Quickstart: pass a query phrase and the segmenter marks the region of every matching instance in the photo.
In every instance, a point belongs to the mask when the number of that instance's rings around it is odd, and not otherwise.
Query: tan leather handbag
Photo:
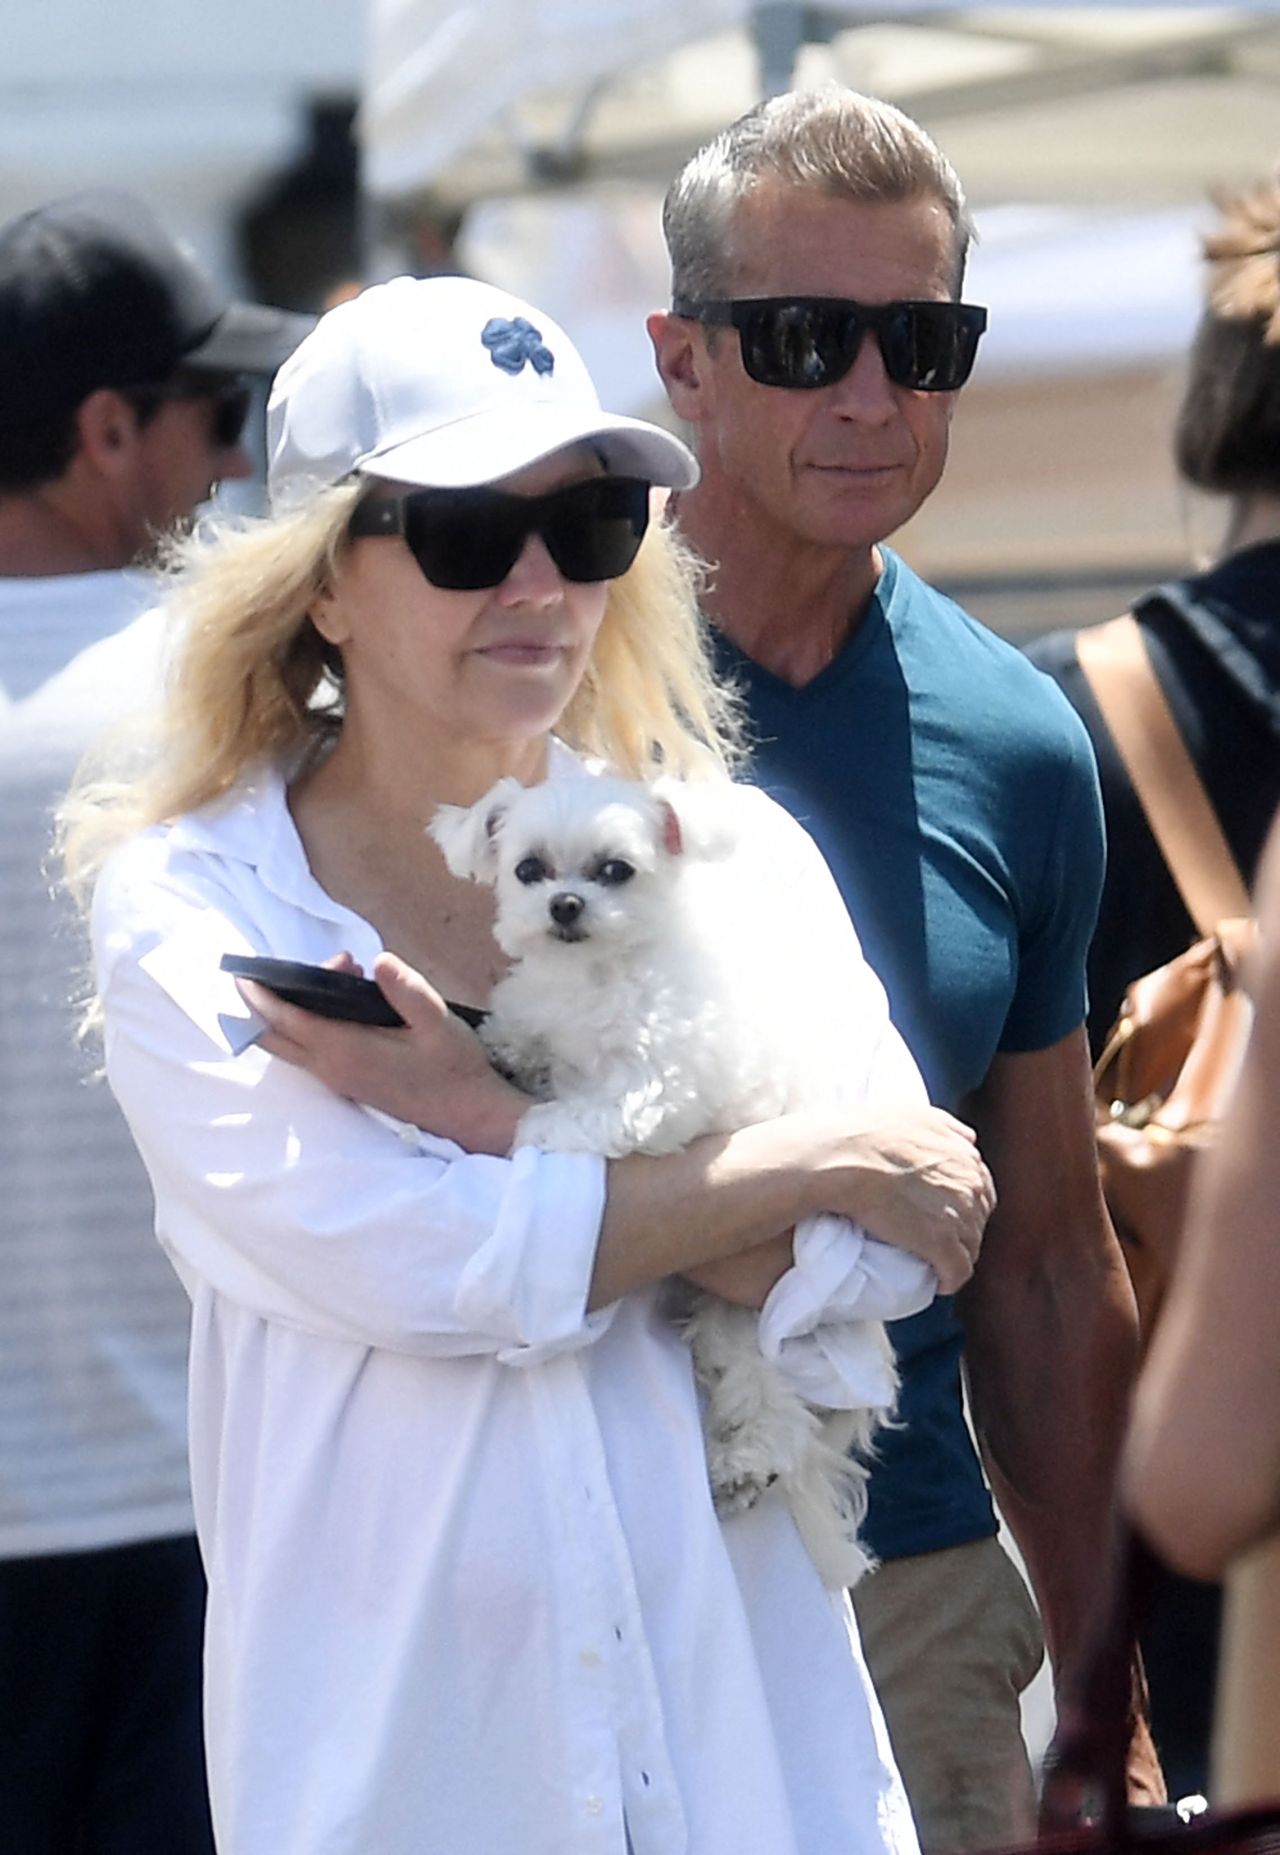
[[[1159,1313],[1182,1229],[1192,1169],[1201,1151],[1212,1143],[1236,1081],[1252,1024],[1252,1003],[1241,981],[1243,966],[1255,935],[1250,898],[1155,674],[1137,621],[1129,614],[1076,636],[1077,657],[1191,919],[1203,937],[1175,960],[1132,981],[1094,1073],[1098,1153],[1104,1192],[1130,1270],[1146,1346]]]

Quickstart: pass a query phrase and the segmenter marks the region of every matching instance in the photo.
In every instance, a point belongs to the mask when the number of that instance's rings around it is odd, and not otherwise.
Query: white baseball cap
[[[585,365],[564,331],[542,312],[490,285],[465,277],[400,278],[371,287],[326,313],[278,371],[268,403],[268,489],[274,511],[296,508],[322,487],[335,485],[353,474],[429,487],[456,488],[490,484],[580,441],[593,444],[610,472],[681,490],[696,483],[699,469],[692,453],[678,438],[649,422],[604,412]]]

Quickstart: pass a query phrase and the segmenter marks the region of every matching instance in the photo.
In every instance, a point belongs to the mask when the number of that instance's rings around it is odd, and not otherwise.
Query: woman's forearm
[[[853,1128],[843,1116],[813,1111],[795,1113],[727,1135],[703,1137],[679,1153],[653,1158],[635,1155],[611,1162],[605,1209],[588,1304],[595,1308],[671,1273],[689,1273],[777,1238],[803,1218],[825,1211],[847,1216],[876,1236],[916,1254],[933,1267],[945,1292],[955,1292],[970,1276],[995,1194],[969,1130],[941,1111],[924,1108],[896,1112],[884,1121]]]
[[[592,1310],[669,1275],[685,1273],[732,1256],[774,1238],[813,1208],[815,1143],[806,1117],[790,1116],[728,1134],[702,1137],[680,1152],[659,1157],[633,1155],[609,1162],[606,1204],[587,1306]]]
[[[807,1110],[729,1134],[702,1137],[680,1153],[656,1157],[633,1155],[613,1161],[589,1302],[593,1309],[670,1274],[692,1272],[776,1239],[802,1218],[825,1210],[846,1216],[883,1240],[916,1254],[934,1268],[943,1292],[954,1292],[968,1279],[995,1195],[970,1130],[940,1109],[901,1106],[854,1126],[842,1112]],[[243,982],[245,995],[269,1026],[258,1042],[269,1053],[307,1071],[335,1092],[451,1139],[472,1153],[507,1154],[530,1102],[490,1071],[482,1046],[447,1010],[422,977],[384,953],[374,965],[378,982],[407,1023],[404,1030],[386,1031],[324,1019]]]

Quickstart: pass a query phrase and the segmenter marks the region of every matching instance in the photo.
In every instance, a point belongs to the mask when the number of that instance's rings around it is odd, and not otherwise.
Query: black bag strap
[[[1190,916],[1203,937],[1212,933],[1220,920],[1248,917],[1252,911],[1248,891],[1153,668],[1140,627],[1131,612],[1105,624],[1083,630],[1076,637],[1076,656],[1148,820],[1149,825]]]

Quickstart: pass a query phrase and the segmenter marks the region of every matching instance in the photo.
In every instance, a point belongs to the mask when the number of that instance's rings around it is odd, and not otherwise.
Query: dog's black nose
[[[579,895],[571,892],[559,892],[549,902],[549,911],[553,920],[559,927],[566,928],[576,925],[584,911],[585,905],[583,898]]]

